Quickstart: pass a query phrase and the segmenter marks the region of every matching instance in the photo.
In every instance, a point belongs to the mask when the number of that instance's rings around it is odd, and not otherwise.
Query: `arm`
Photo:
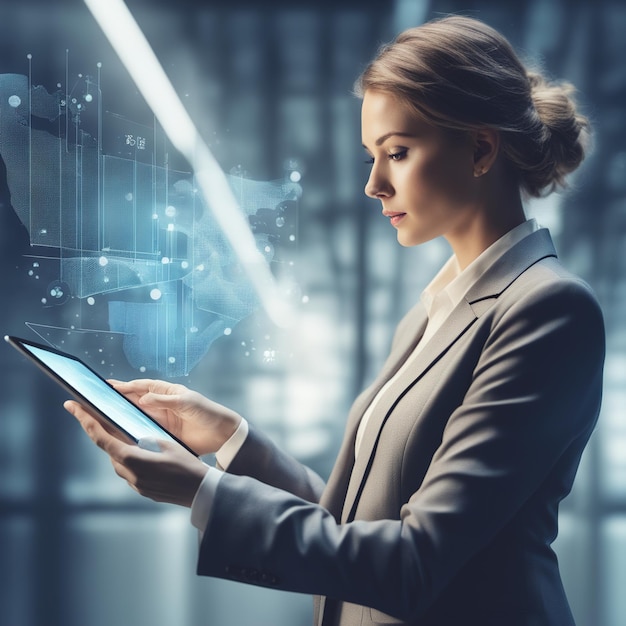
[[[249,476],[269,485],[289,492],[311,502],[318,502],[325,485],[324,481],[314,472],[283,451],[266,436],[251,426],[247,437],[240,450],[227,469],[228,473],[244,476]]]

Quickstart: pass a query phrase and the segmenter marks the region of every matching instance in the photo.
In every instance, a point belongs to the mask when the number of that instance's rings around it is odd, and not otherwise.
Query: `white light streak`
[[[267,263],[257,247],[255,240],[244,213],[238,205],[227,180],[219,165],[198,131],[144,35],[123,0],[83,0],[93,15],[173,145],[187,160],[194,171],[200,190],[220,227],[243,266],[269,317],[279,326],[287,326],[291,321],[292,313],[287,302],[279,297],[279,290]]]

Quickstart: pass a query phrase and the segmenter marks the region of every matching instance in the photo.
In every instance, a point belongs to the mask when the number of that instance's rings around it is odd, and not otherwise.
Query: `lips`
[[[406,215],[406,213],[400,212],[383,211],[383,215],[390,219],[391,225],[396,226]]]

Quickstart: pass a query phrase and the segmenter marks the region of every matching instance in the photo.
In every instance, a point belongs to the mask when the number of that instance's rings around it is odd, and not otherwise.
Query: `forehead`
[[[418,113],[407,104],[395,96],[387,92],[367,90],[363,97],[361,112],[362,132],[363,138],[373,143],[380,137],[390,132],[403,132],[410,133],[423,132],[425,128],[430,126]]]
[[[428,140],[451,145],[466,145],[471,139],[471,133],[465,130],[457,130],[435,124],[406,102],[394,95],[383,91],[367,90],[363,97],[361,113],[361,123],[362,143],[366,148],[371,150],[383,144],[387,138],[400,135],[420,141]]]

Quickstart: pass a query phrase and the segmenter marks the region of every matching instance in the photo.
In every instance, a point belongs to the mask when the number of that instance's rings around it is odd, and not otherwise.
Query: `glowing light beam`
[[[186,158],[195,174],[199,189],[247,274],[258,295],[263,307],[272,321],[281,327],[289,325],[292,315],[289,305],[279,295],[279,290],[267,263],[259,250],[244,213],[239,206],[225,176],[206,143],[201,136],[153,51],[149,43],[123,0],[83,0],[122,62],[174,147]]]

